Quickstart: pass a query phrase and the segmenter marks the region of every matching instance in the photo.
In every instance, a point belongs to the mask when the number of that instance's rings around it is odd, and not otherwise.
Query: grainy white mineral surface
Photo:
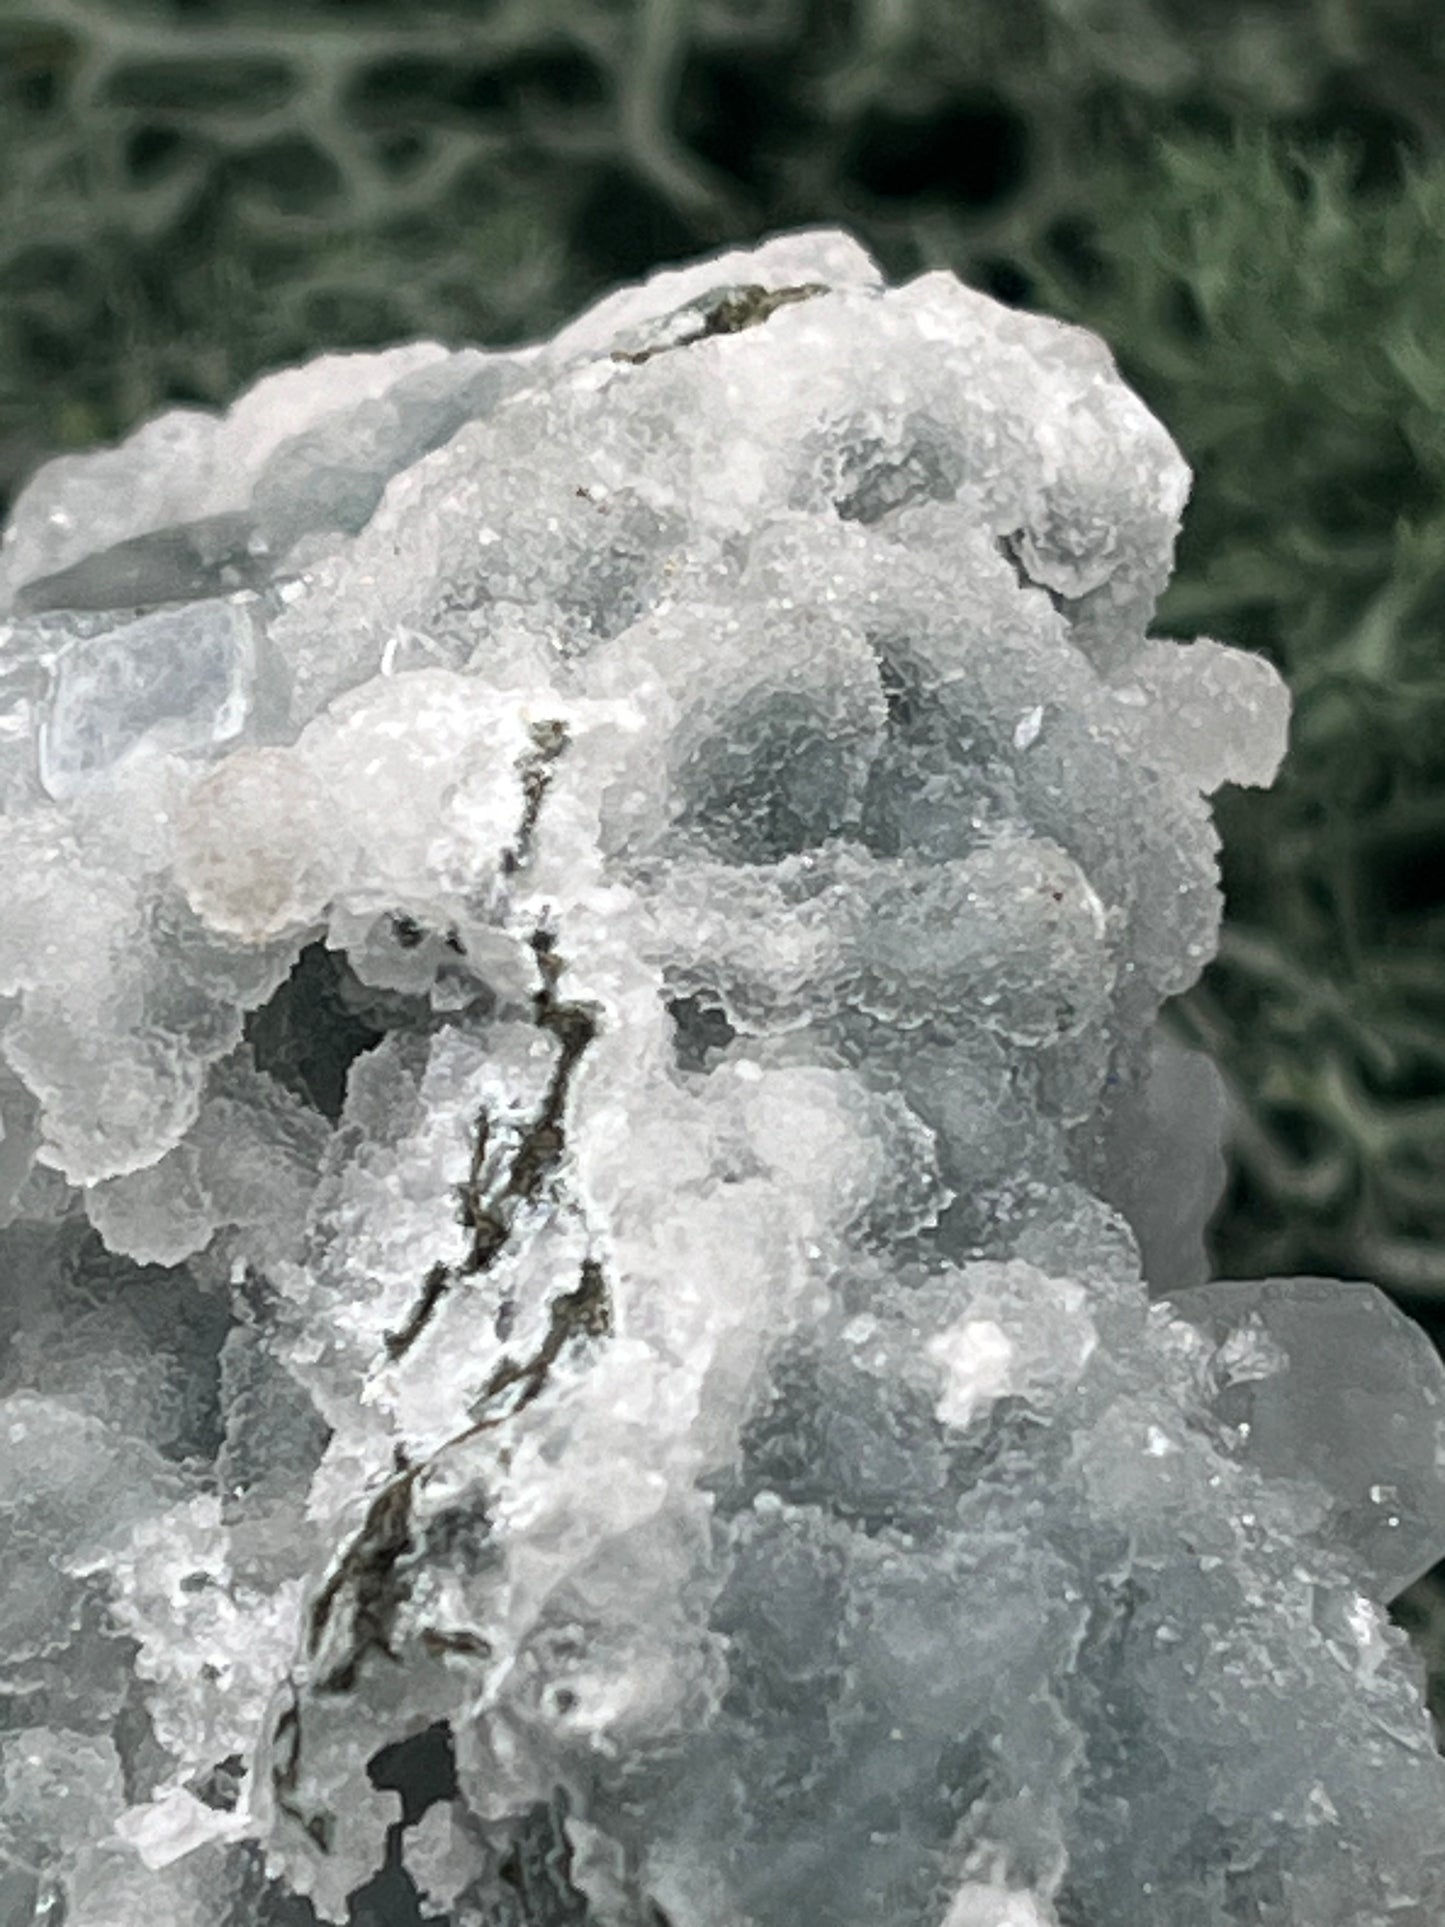
[[[1205,1285],[1202,1230],[1220,1181],[1218,1080],[1155,1032],[1156,1012],[1212,955],[1221,911],[1208,794],[1275,776],[1288,700],[1268,665],[1215,643],[1147,639],[1189,488],[1181,456],[1089,334],[1002,306],[939,272],[892,289],[846,234],[810,231],[652,277],[530,349],[335,356],[263,380],[223,418],[173,412],[111,451],[51,463],[19,501],[0,556],[0,1545],[0,1919],[26,1927],[1069,1927],[1436,1927],[1445,1914],[1445,1770],[1388,1597],[1445,1551],[1445,1378],[1422,1338],[1367,1285]]]

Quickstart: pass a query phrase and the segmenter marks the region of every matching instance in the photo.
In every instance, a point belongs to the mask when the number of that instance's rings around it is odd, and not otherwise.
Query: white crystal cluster
[[[1368,1286],[1204,1284],[1202,1228],[1218,1184],[1219,1089],[1207,1067],[1155,1038],[1155,1013],[1212,955],[1221,910],[1207,793],[1275,775],[1288,700],[1268,665],[1214,643],[1147,640],[1189,486],[1185,464],[1094,339],[930,273],[893,289],[845,234],[810,231],[664,274],[606,299],[549,343],[505,354],[424,346],[321,361],[263,380],[223,418],[173,412],[108,452],[51,463],[19,502],[0,557],[0,1118],[0,1918],[56,1927],[1116,1927],[1436,1927],[1445,1912],[1445,1779],[1408,1651],[1383,1604],[1445,1549],[1445,1379],[1423,1339]]]

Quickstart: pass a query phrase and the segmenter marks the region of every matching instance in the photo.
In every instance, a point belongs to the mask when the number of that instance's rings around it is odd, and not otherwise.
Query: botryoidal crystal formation
[[[1214,643],[1147,639],[1189,487],[1180,455],[1088,333],[1003,307],[939,271],[892,289],[846,234],[809,231],[659,275],[607,298],[549,342],[502,354],[424,344],[279,372],[220,417],[174,411],[112,450],[50,463],[19,502],[0,557],[0,844],[7,894],[0,934],[0,1543],[0,1916],[30,1927],[1231,1927],[1436,1927],[1445,1913],[1445,1780],[1411,1655],[1383,1605],[1445,1550],[1445,1378],[1419,1333],[1369,1286],[1316,1280],[1204,1284],[1202,1228],[1217,1188],[1220,1088],[1206,1064],[1158,1041],[1156,1012],[1212,955],[1221,913],[1210,792],[1273,779],[1285,747],[1287,694],[1267,663]]]

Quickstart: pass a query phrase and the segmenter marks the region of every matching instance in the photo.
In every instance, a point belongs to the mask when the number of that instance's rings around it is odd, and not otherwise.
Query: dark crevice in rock
[[[714,304],[702,312],[697,329],[678,340],[659,344],[636,351],[613,350],[612,361],[639,365],[658,355],[692,345],[699,341],[721,335],[737,333],[761,324],[780,308],[831,291],[825,283],[807,283],[792,288],[769,290],[758,284],[749,284],[704,299]]]
[[[449,956],[436,969],[436,979],[466,983],[472,994],[463,1011],[436,1011],[425,993],[381,989],[362,980],[343,953],[318,940],[302,950],[289,976],[265,1004],[247,1014],[243,1033],[255,1066],[333,1124],[339,1123],[345,1106],[350,1070],[357,1060],[397,1029],[432,1035],[457,1020],[487,1017],[495,1006],[495,992],[463,963],[452,963],[451,957],[466,958],[466,949],[454,927],[440,939]],[[413,952],[432,935],[408,913],[394,912],[388,920],[398,948]]]
[[[271,1745],[274,1756],[271,1773],[273,1792],[277,1808],[301,1828],[321,1853],[330,1854],[335,1824],[333,1815],[323,1811],[308,1813],[297,1797],[302,1759],[302,1731],[299,1699],[293,1683],[289,1682],[291,1690],[290,1701],[277,1718],[272,1735]]]
[[[470,1249],[457,1268],[434,1264],[404,1325],[384,1340],[389,1357],[401,1358],[426,1328],[451,1283],[489,1268],[508,1241],[520,1206],[535,1199],[562,1159],[566,1144],[563,1119],[573,1073],[598,1030],[594,1010],[561,1000],[556,990],[566,965],[557,952],[555,933],[539,926],[529,939],[542,983],[533,998],[534,1023],[557,1039],[558,1051],[541,1109],[516,1146],[497,1194],[489,1197],[483,1184],[491,1126],[485,1110],[477,1118],[469,1175],[459,1189],[460,1220],[472,1233]],[[362,1661],[373,1649],[396,1661],[393,1640],[396,1619],[411,1590],[398,1565],[414,1548],[412,1513],[414,1486],[424,1466],[407,1466],[398,1451],[398,1469],[372,1500],[362,1526],[312,1604],[307,1644],[314,1659],[343,1594],[350,1590],[350,1626],[346,1652],[316,1683],[318,1692],[347,1692],[355,1687]],[[610,1329],[610,1300],[601,1265],[584,1259],[579,1285],[552,1303],[548,1331],[534,1357],[520,1363],[504,1356],[472,1409],[474,1422],[440,1448],[441,1452],[502,1422],[538,1396],[554,1361],[574,1334],[599,1335]],[[547,784],[550,765],[567,745],[561,724],[542,724],[533,732],[538,755],[523,766],[525,809],[512,868],[525,859]],[[422,1635],[427,1651],[485,1655],[485,1642],[465,1631],[425,1628]],[[487,1408],[519,1385],[521,1394],[498,1413]]]
[[[507,1244],[519,1205],[534,1198],[561,1158],[565,1143],[562,1119],[571,1077],[581,1056],[596,1035],[596,1018],[584,1006],[559,1002],[555,989],[565,966],[555,952],[555,934],[539,927],[530,939],[542,982],[533,999],[534,1022],[558,1038],[559,1053],[540,1114],[519,1140],[498,1193],[489,1199],[483,1181],[492,1124],[484,1108],[476,1117],[470,1170],[458,1193],[460,1221],[471,1234],[470,1249],[456,1269],[439,1262],[430,1268],[417,1300],[401,1328],[384,1336],[385,1351],[394,1360],[405,1355],[425,1330],[449,1288],[458,1277],[478,1275],[489,1267]],[[524,803],[515,843],[503,852],[501,866],[505,876],[512,876],[530,860],[536,828],[555,762],[571,741],[564,722],[548,718],[532,726],[533,752],[518,760]],[[399,940],[409,947],[422,940],[419,927],[409,918],[396,920]]]
[[[483,1660],[491,1657],[493,1653],[492,1645],[480,1635],[465,1629],[447,1629],[424,1627],[419,1634],[420,1644],[429,1657],[438,1658],[449,1655],[456,1657]]]
[[[613,1328],[611,1301],[601,1263],[584,1257],[580,1283],[550,1303],[547,1334],[530,1360],[501,1359],[475,1403],[473,1423],[441,1445],[424,1465],[400,1464],[371,1502],[361,1527],[311,1606],[307,1649],[316,1656],[342,1593],[351,1587],[351,1645],[347,1654],[318,1681],[317,1692],[351,1692],[366,1652],[375,1650],[396,1661],[390,1638],[411,1588],[396,1566],[416,1545],[412,1531],[412,1492],[420,1475],[445,1451],[481,1435],[531,1404],[547,1382],[547,1376],[571,1337],[602,1337]],[[485,1645],[472,1634],[451,1634],[429,1627],[431,1644],[438,1650],[479,1651]],[[486,1411],[490,1404],[518,1385],[523,1391],[503,1412]]]
[[[347,1927],[449,1927],[449,1916],[422,1913],[419,1890],[402,1861],[405,1821],[387,1828],[384,1864],[366,1883],[347,1896]]]
[[[203,1804],[219,1812],[233,1812],[238,1804],[242,1785],[248,1769],[242,1755],[232,1754],[215,1764],[205,1773],[186,1783],[188,1790]]]
[[[456,1798],[458,1790],[454,1740],[450,1724],[442,1720],[405,1739],[385,1745],[373,1755],[366,1768],[370,1783],[379,1790],[396,1792],[402,1800],[402,1824],[406,1827],[414,1826],[433,1805]]]
[[[487,1203],[482,1177],[490,1138],[490,1121],[486,1110],[481,1110],[475,1122],[472,1158],[467,1179],[458,1188],[458,1215],[461,1225],[471,1233],[471,1245],[462,1266],[464,1273],[474,1274],[488,1268],[505,1242],[510,1226],[497,1207]],[[502,1202],[512,1193],[519,1145],[502,1191]]]
[[[594,1011],[583,1004],[560,1002],[555,991],[566,964],[556,953],[554,933],[539,928],[530,941],[544,985],[533,997],[534,1021],[558,1040],[559,1052],[541,1114],[526,1135],[514,1159],[507,1188],[521,1198],[531,1200],[560,1159],[566,1144],[562,1120],[571,1080],[581,1058],[598,1033]]]
[[[319,940],[303,949],[289,977],[265,1004],[246,1015],[244,1035],[256,1066],[334,1124],[339,1120],[344,1106],[349,1070],[357,1058],[378,1045],[387,1032],[349,1006],[345,992],[360,993],[363,988],[342,955]]]
[[[399,948],[408,951],[415,950],[426,940],[428,933],[422,925],[407,912],[393,912],[390,916],[392,934]],[[455,926],[450,926],[442,937],[445,948],[455,955],[464,958],[468,953]]]
[[[428,1271],[420,1293],[405,1322],[398,1330],[385,1335],[384,1346],[388,1356],[394,1360],[404,1356],[426,1328],[452,1281],[453,1273],[445,1263],[438,1261]]]
[[[311,1606],[307,1647],[314,1658],[343,1594],[350,1588],[350,1636],[347,1653],[317,1682],[317,1692],[345,1692],[354,1689],[362,1660],[373,1649],[396,1661],[392,1642],[397,1614],[410,1595],[409,1581],[397,1571],[401,1559],[415,1549],[412,1508],[416,1480],[441,1453],[496,1427],[531,1403],[543,1390],[552,1366],[572,1337],[599,1337],[611,1331],[610,1297],[601,1264],[591,1258],[582,1262],[580,1284],[551,1303],[548,1332],[531,1358],[520,1362],[503,1357],[473,1407],[474,1421],[440,1446],[431,1459],[419,1465],[402,1465],[373,1498],[361,1528]],[[484,1643],[473,1634],[430,1628],[424,1635],[430,1650],[483,1654]],[[498,1412],[487,1408],[518,1386],[521,1394]]]
[[[511,876],[529,860],[541,807],[550,782],[552,766],[567,747],[570,739],[565,724],[559,720],[549,719],[532,725],[530,732],[534,746],[533,752],[519,759],[517,766],[523,788],[524,808],[514,845],[502,851],[501,865],[504,875]]]
[[[492,1129],[485,1109],[476,1118],[470,1169],[458,1192],[459,1221],[472,1233],[469,1250],[456,1268],[434,1263],[403,1326],[385,1335],[385,1350],[392,1359],[403,1357],[425,1330],[447,1291],[459,1278],[478,1275],[492,1266],[509,1241],[519,1208],[536,1197],[561,1160],[565,1147],[564,1113],[571,1080],[580,1059],[597,1034],[596,1017],[587,1006],[559,1001],[555,988],[565,966],[555,952],[554,934],[540,929],[530,938],[542,978],[542,987],[533,997],[534,1022],[558,1039],[559,1051],[540,1112],[519,1139],[498,1189],[489,1194],[483,1178]]]
[[[531,1403],[544,1387],[551,1367],[569,1340],[576,1336],[604,1336],[612,1329],[610,1299],[601,1264],[590,1258],[582,1263],[579,1286],[551,1302],[547,1336],[531,1359],[521,1363],[503,1358],[472,1409],[479,1415],[473,1425],[452,1444],[492,1426]],[[504,1413],[488,1414],[485,1407],[516,1385],[522,1385],[522,1394]]]
[[[708,1073],[718,1058],[739,1034],[721,1006],[701,992],[669,999],[666,1007],[674,1025],[673,1042],[675,1063],[680,1070],[691,1073]]]
[[[317,1692],[348,1692],[354,1687],[362,1659],[375,1649],[394,1661],[397,1657],[392,1644],[396,1616],[409,1594],[409,1585],[396,1569],[403,1554],[412,1549],[412,1494],[420,1466],[403,1468],[380,1489],[368,1509],[364,1523],[312,1605],[309,1621],[308,1649],[314,1658],[341,1594],[350,1587],[350,1637],[348,1653],[317,1682]]]
[[[317,1692],[346,1692],[354,1689],[362,1661],[373,1649],[396,1661],[393,1639],[396,1617],[410,1595],[409,1581],[397,1570],[402,1558],[414,1551],[412,1504],[416,1480],[441,1453],[496,1427],[528,1406],[544,1389],[551,1367],[572,1337],[604,1335],[611,1330],[610,1296],[600,1263],[584,1259],[579,1286],[552,1301],[547,1334],[531,1358],[520,1362],[503,1357],[473,1407],[473,1422],[438,1448],[430,1461],[414,1466],[401,1465],[373,1499],[360,1530],[313,1603],[309,1621],[308,1651],[315,1657],[342,1594],[350,1587],[351,1624],[348,1651],[317,1683]],[[484,1641],[469,1633],[427,1628],[421,1636],[428,1650],[486,1656]],[[521,1394],[498,1412],[487,1408],[519,1385]]]

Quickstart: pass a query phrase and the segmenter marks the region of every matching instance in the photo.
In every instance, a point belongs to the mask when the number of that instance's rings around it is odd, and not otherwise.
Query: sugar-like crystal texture
[[[1445,1379],[1431,1352],[1371,1287],[1322,1281],[1206,1284],[1202,1231],[1219,1186],[1220,1083],[1154,1022],[1213,954],[1221,911],[1209,793],[1272,780],[1285,749],[1287,694],[1268,664],[1217,644],[1148,638],[1188,491],[1183,460],[1090,334],[1005,307],[938,271],[892,289],[846,234],[808,231],[651,277],[527,349],[334,357],[261,381],[222,420],[183,411],[35,477],[0,550],[0,839],[7,898],[0,924],[0,1537],[0,1915],[40,1927],[309,1927],[1436,1927],[1445,1914],[1445,1782],[1412,1658],[1384,1603],[1445,1549]]]

